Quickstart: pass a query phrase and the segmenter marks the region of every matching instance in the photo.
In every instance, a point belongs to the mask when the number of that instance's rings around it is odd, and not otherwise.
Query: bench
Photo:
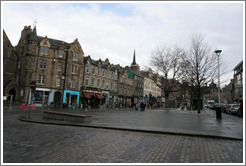
[[[77,122],[84,123],[91,122],[91,116],[89,115],[77,114],[65,112],[49,111],[44,111],[43,114],[43,118],[46,119],[60,120],[73,122]]]

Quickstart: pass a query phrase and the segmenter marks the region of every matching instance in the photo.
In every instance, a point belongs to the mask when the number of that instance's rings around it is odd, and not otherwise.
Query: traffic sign
[[[30,88],[33,90],[35,90],[36,86],[36,81],[32,81],[30,85]]]

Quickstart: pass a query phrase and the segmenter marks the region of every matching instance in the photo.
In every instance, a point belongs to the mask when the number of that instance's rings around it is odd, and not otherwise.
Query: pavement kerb
[[[90,124],[76,123],[65,121],[60,121],[46,120],[46,121],[30,119],[21,117],[17,119],[21,120],[19,121],[34,123],[44,124],[55,125],[71,126],[80,127],[84,127],[101,129],[105,129],[118,130],[125,131],[140,132],[147,133],[162,134],[181,135],[186,136],[199,137],[210,138],[223,139],[238,140],[242,140],[244,139],[238,138],[228,137],[224,136],[208,135],[209,134],[191,133],[176,132],[168,131],[157,131],[153,130],[137,129],[130,128],[116,127],[102,126]]]

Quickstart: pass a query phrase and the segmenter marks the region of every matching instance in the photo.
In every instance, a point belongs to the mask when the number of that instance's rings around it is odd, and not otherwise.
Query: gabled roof
[[[70,45],[69,43],[59,40],[55,39],[47,38],[49,41],[51,45],[51,48],[55,48],[53,49],[59,48],[60,45],[64,44],[66,48],[70,48],[71,43]],[[37,39],[39,43],[46,37],[37,36]]]

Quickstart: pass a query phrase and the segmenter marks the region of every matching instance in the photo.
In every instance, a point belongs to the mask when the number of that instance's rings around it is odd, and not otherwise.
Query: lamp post
[[[219,61],[219,57],[222,51],[223,50],[215,50],[215,54],[217,55],[218,59],[218,104],[220,107],[220,70]]]

